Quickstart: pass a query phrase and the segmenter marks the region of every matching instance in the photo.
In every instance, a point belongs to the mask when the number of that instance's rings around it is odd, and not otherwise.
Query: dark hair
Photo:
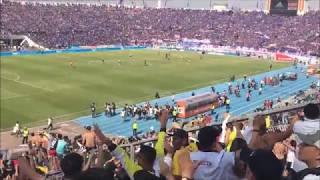
[[[239,129],[242,130],[243,130],[244,126],[243,123],[239,123]]]
[[[317,104],[313,104],[311,103],[307,105],[304,108],[304,114],[306,118],[311,119],[315,119],[319,117],[319,108]]]
[[[63,136],[63,139],[68,141],[69,140],[68,136]]]
[[[58,134],[58,139],[62,139],[63,135],[62,137],[62,134]]]
[[[236,138],[232,143],[230,149],[231,152],[234,152],[241,149],[248,146],[247,145],[247,144],[245,140],[241,138]]]
[[[252,152],[249,152],[252,150],[248,150],[247,155],[247,163],[256,180],[281,180],[282,174],[284,167],[281,161],[274,155],[272,151],[268,150],[265,150],[259,149]],[[246,151],[245,148],[241,151],[240,155],[240,159],[242,155],[241,156],[242,151]]]
[[[297,144],[295,140],[291,140],[290,143],[290,145],[294,147],[295,149],[297,145]]]
[[[76,153],[70,153],[63,158],[61,162],[61,168],[66,177],[72,177],[80,173],[82,168],[83,158],[83,157]]]
[[[81,173],[76,179],[79,180],[112,180],[114,179],[114,175],[112,171],[100,168],[91,168]]]
[[[156,158],[156,153],[155,149],[149,146],[143,145],[140,146],[140,150],[139,152],[144,158],[146,160],[150,163],[153,164]]]
[[[91,130],[91,126],[87,126],[86,128],[87,130]]]
[[[216,137],[218,137],[219,136],[221,132],[221,128],[219,128],[211,126],[207,126],[201,129],[200,130],[198,134],[199,145],[199,149],[201,150],[205,150],[210,148],[216,141]]]
[[[229,121],[226,125],[227,128],[233,128],[233,124],[230,122]]]

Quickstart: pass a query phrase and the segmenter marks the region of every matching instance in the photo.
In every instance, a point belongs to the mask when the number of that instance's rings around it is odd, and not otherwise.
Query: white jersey
[[[48,125],[52,124],[52,119],[50,118],[48,118]]]
[[[194,179],[197,180],[238,180],[238,178],[234,175],[233,171],[233,167],[235,163],[235,153],[233,152],[228,152],[222,151],[218,153],[219,152],[203,152],[199,151],[197,152],[192,152],[190,156],[191,156],[191,160],[195,163],[196,162],[201,161],[200,165],[199,166],[196,170],[194,174]]]
[[[123,119],[125,116],[125,111],[121,111],[120,117],[121,116]]]
[[[152,107],[150,107],[149,110],[149,115],[152,116],[154,111]]]

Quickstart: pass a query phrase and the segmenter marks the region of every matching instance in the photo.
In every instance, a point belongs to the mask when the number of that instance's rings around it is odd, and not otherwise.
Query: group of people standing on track
[[[225,97],[227,93],[230,96],[234,94],[235,94],[236,97],[241,97],[241,90],[245,90],[247,87],[247,91],[245,97],[246,97],[246,101],[250,101],[251,99],[253,89],[254,90],[258,90],[258,94],[261,95],[262,93],[262,91],[265,86],[265,81],[263,80],[260,81],[260,86],[259,88],[259,83],[254,79],[247,79],[247,77],[245,74],[243,80],[241,83],[241,86],[238,81],[234,87],[230,81],[228,84],[228,90],[224,90],[221,94]],[[217,93],[219,96],[220,94],[220,93],[216,91],[214,86],[211,87],[212,91],[212,92]],[[234,79],[235,78],[234,76],[230,79]]]
[[[106,102],[104,106],[104,113],[106,117],[111,117],[116,115],[116,104],[114,102],[110,103]],[[96,104],[94,101],[90,106],[91,114],[92,114],[92,118],[93,118],[97,117],[97,113],[96,112],[97,109]]]

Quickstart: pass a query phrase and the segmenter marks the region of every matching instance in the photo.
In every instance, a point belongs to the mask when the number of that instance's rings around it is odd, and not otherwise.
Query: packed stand
[[[166,41],[179,40],[183,38],[196,39],[210,39],[213,45],[228,46],[235,47],[266,48],[270,50],[293,51],[301,53],[308,53],[319,54],[318,50],[320,31],[318,25],[320,22],[320,12],[310,12],[302,16],[289,17],[281,16],[267,15],[261,12],[221,12],[205,10],[175,9],[168,9],[136,8],[88,5],[64,4],[55,5],[35,4],[22,4],[6,1],[1,2],[1,13],[2,29],[13,34],[21,34],[29,36],[31,39],[43,46],[50,48],[63,48],[72,45],[95,45],[118,44],[126,45],[129,44],[145,44],[150,45],[158,40]]]
[[[131,159],[128,154],[130,150],[122,146],[126,141],[105,136],[96,124],[92,127],[86,127],[86,132],[72,140],[60,134],[42,132],[40,133],[31,133],[30,139],[25,140],[28,150],[16,157],[6,158],[1,153],[1,178],[26,179],[109,179],[185,179],[194,179],[198,180],[208,179],[231,180],[245,179],[250,180],[309,180],[320,179],[320,142],[319,138],[320,129],[319,125],[320,117],[319,104],[307,104],[301,112],[291,114],[287,120],[287,128],[280,130],[272,129],[274,119],[267,121],[268,116],[257,115],[253,121],[231,122],[229,116],[225,116],[222,126],[204,126],[197,132],[189,133],[181,128],[166,129],[169,116],[169,109],[162,109],[159,116],[160,130],[157,134],[157,140],[155,144],[146,143],[135,147],[135,160]]]

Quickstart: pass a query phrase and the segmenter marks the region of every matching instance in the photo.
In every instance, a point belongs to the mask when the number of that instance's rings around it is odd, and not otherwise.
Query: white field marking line
[[[87,109],[85,110],[79,111],[65,114],[56,116],[53,118],[60,118],[71,115],[80,113],[88,111],[89,113],[89,110]],[[47,119],[41,119],[43,120],[34,121],[23,125],[27,126],[29,124],[43,122],[47,121]],[[61,121],[55,124],[65,123],[66,122],[73,121],[76,119],[69,119],[71,120]],[[150,97],[149,94],[148,96],[144,96],[139,98],[137,98],[137,100],[146,98]],[[3,134],[10,131],[10,130],[8,131],[2,131],[1,134]],[[255,75],[251,73],[247,75],[250,75],[251,74],[251,76],[255,76]],[[166,95],[168,96],[172,96],[172,93],[168,94],[170,95]],[[181,93],[176,93],[174,94],[175,96],[179,94]],[[118,102],[118,104],[120,104],[124,102],[123,100],[122,102]],[[222,78],[224,79],[219,79],[221,80],[228,79],[226,78]],[[177,91],[181,91],[180,89]],[[138,103],[135,104],[139,104],[139,101]],[[192,88],[194,86],[193,84]],[[140,102],[140,103],[144,103],[142,102]],[[183,93],[185,92],[180,92]],[[8,129],[10,128],[5,128]],[[203,88],[205,88],[204,86]],[[101,107],[103,107],[102,105]],[[119,107],[118,108],[119,110]]]
[[[28,86],[35,88],[44,90],[45,91],[54,92],[54,90],[45,88],[39,86],[33,85],[33,84],[21,81],[20,80],[20,76],[18,75],[19,78],[15,79],[15,80],[4,77],[1,76],[2,79],[4,79],[16,82],[17,83],[18,83]]]
[[[89,112],[89,110],[84,110],[76,112],[75,112],[61,115],[53,117],[56,118],[60,118],[71,115],[87,111]],[[48,119],[44,119],[36,121],[35,121],[28,123],[22,125],[28,127],[29,127],[30,124],[33,124],[41,122],[46,122],[47,120]],[[69,120],[65,121],[60,121],[54,124],[66,123],[65,122],[71,121],[73,120]],[[10,130],[8,131],[4,131],[0,133],[3,134],[9,132]],[[41,125],[37,126],[33,126],[36,127],[40,127]],[[8,129],[12,129],[10,128],[5,128]]]
[[[17,77],[14,79],[11,80],[18,81],[19,81],[21,77],[20,76],[18,73],[7,72],[3,72],[0,74],[4,74],[13,75]],[[8,79],[9,79],[9,78],[8,77]]]
[[[90,64],[103,64],[102,60],[91,60],[86,63]]]
[[[211,86],[215,86],[224,83],[228,83],[230,79],[231,78],[223,78],[215,80],[211,81],[214,82],[209,84],[204,82],[204,83],[195,84],[191,86],[178,89],[174,90],[175,92],[174,96],[179,94],[188,92],[188,91],[196,90],[204,88]],[[255,71],[247,74],[247,78],[253,77],[257,76],[261,74],[268,73],[268,71],[264,72],[265,71]],[[241,78],[240,76],[239,79],[236,79],[235,82],[240,82]],[[185,92],[183,92],[177,93],[177,91],[187,91]],[[166,91],[171,93],[169,94],[173,94],[173,92],[168,91]],[[191,90],[191,88],[196,88],[198,89],[193,89]],[[277,71],[281,69],[278,69],[274,71]]]
[[[83,110],[75,112],[64,114],[52,117],[56,119],[57,119],[69,116],[75,114],[81,113],[84,112],[88,112],[88,115],[87,116],[89,116],[89,111],[91,110],[87,109],[84,109],[86,110]],[[39,120],[24,124],[23,125],[28,127],[28,125],[37,123],[41,122],[45,122],[48,120],[46,119],[41,119],[43,120]],[[71,120],[60,121],[54,124],[60,124],[68,122],[72,122],[76,119],[69,119]],[[143,96],[138,98],[137,99],[137,100],[147,98],[151,96]],[[119,104],[128,102],[126,101],[121,101],[119,102],[117,103]],[[11,130],[7,131],[2,131],[1,134],[11,131]],[[11,128],[7,128],[3,130],[10,129],[11,129]],[[105,107],[103,106],[99,107],[101,108]],[[85,117],[86,116],[81,116],[81,117]],[[80,118],[79,116],[78,118]]]
[[[3,100],[9,100],[23,97],[27,97],[31,95],[16,95],[14,96],[2,98],[0,98],[1,102]]]
[[[71,115],[76,114],[83,112],[90,111],[87,109],[84,110],[70,113],[69,113],[56,116],[53,118],[60,118]],[[179,91],[185,90],[191,88],[192,88],[206,84],[204,83],[200,83],[202,84],[198,84],[185,88],[181,89],[183,88],[176,90]],[[144,96],[137,98],[135,99],[137,100],[142,100],[142,99],[150,97],[152,95],[146,95],[148,96]],[[229,78],[223,78],[221,79],[220,79],[216,82],[220,82],[222,79],[223,81]],[[31,122],[34,123],[43,121],[46,121],[46,119],[43,120],[35,121]],[[168,93],[165,97],[167,96],[171,97],[172,95],[172,93]],[[128,101],[120,101],[122,102],[118,102],[118,104],[124,103]],[[143,102],[136,102],[138,103],[134,103],[136,104],[145,103]],[[67,121],[63,121],[60,123],[66,122],[67,122]],[[101,108],[105,107],[103,106],[99,107]],[[181,92],[178,94],[183,93],[185,92]],[[167,92],[171,92],[169,91],[164,91]],[[177,93],[173,94],[176,95],[177,95]],[[68,120],[68,121],[72,121],[73,120]],[[205,88],[204,86],[203,88]],[[119,107],[118,108],[119,110]]]

